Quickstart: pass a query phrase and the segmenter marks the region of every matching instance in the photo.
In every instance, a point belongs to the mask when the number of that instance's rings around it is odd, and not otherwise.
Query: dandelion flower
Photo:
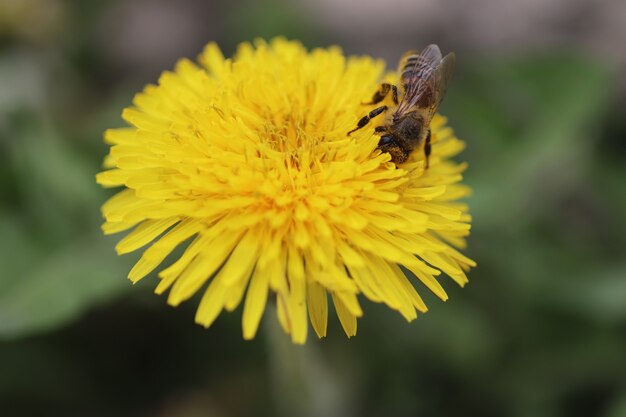
[[[356,334],[358,317],[363,315],[359,297],[388,305],[410,321],[428,309],[414,286],[424,286],[444,301],[448,297],[438,279],[442,271],[462,286],[467,282],[465,272],[475,263],[460,253],[471,225],[467,205],[456,201],[470,192],[460,181],[466,165],[449,160],[464,148],[464,143],[455,137],[442,116],[437,115],[432,122],[432,152],[429,169],[425,171],[423,151],[415,151],[407,162],[396,168],[389,155],[376,149],[379,138],[370,125],[347,138],[346,134],[367,109],[360,104],[370,98],[383,78],[392,79],[394,74],[384,74],[384,63],[367,57],[345,57],[339,48],[306,50],[300,43],[279,39],[241,44],[232,59],[225,59],[216,44],[210,43],[199,57],[199,65],[185,59],[134,97],[133,106],[123,110],[123,118],[131,127],[107,130],[104,140],[112,146],[104,164],[107,169],[96,177],[103,187],[125,187],[102,206],[106,235],[133,229],[115,247],[120,255],[148,246],[128,275],[134,283],[156,269],[179,244],[185,247],[181,256],[158,273],[157,295],[168,291],[167,302],[174,307],[203,290],[195,321],[208,328],[223,310],[232,311],[243,303],[242,325],[244,339],[254,338],[268,301],[276,303],[277,319],[296,344],[306,341],[309,319],[318,337],[326,336],[329,298],[348,337]]]

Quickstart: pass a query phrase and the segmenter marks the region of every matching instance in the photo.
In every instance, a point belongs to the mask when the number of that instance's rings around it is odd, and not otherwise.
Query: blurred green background
[[[626,97],[625,71],[626,3],[618,0],[529,2],[404,0],[366,3],[355,0],[286,0],[221,2],[146,0],[0,0],[0,415],[5,416],[364,416],[625,417],[626,413]],[[153,274],[134,287],[124,278],[138,255],[116,256],[112,247],[119,238],[101,236],[99,207],[112,192],[99,189],[93,179],[107,150],[101,139],[105,128],[122,126],[120,111],[145,84],[155,82],[161,71],[172,68],[178,57],[195,57],[207,41],[216,40],[229,56],[240,41],[277,35],[300,39],[308,47],[340,44],[348,54],[368,54],[386,59],[392,69],[403,51],[434,42],[457,53],[458,70],[441,109],[468,147],[461,158],[471,163],[465,179],[475,190],[470,202],[474,219],[468,254],[479,262],[465,290],[444,279],[451,298],[445,305],[422,289],[431,311],[410,325],[389,309],[364,301],[365,314],[356,337],[347,341],[334,316],[330,321],[328,338],[320,341],[311,336],[306,347],[294,346],[274,328],[268,312],[256,341],[242,341],[239,312],[222,315],[209,331],[193,323],[195,300],[174,310],[152,292],[157,280]]]

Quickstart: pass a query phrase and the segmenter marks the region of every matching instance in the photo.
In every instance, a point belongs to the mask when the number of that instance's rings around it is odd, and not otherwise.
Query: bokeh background
[[[236,0],[225,2],[190,0],[0,0],[0,416],[154,416],[158,417],[337,416],[625,417],[626,409],[626,2],[619,0],[538,0],[501,2],[497,0],[393,0],[365,2],[354,0]],[[402,52],[434,42],[457,55],[458,69],[441,109],[468,147],[461,158],[471,163],[465,180],[476,190],[470,200],[474,221],[468,254],[479,262],[464,290],[444,279],[451,298],[446,304],[422,291],[431,310],[410,325],[389,309],[364,301],[365,314],[356,337],[348,341],[333,317],[326,340],[310,337],[306,347],[295,347],[265,318],[256,341],[242,341],[239,311],[221,316],[209,331],[193,323],[196,300],[174,310],[152,292],[158,278],[150,276],[133,287],[124,277],[138,255],[115,256],[113,248],[119,237],[101,236],[99,207],[111,193],[96,186],[94,177],[107,150],[101,139],[104,129],[122,126],[120,111],[145,84],[152,83],[179,58],[196,56],[207,41],[216,40],[229,56],[239,42],[278,35],[299,39],[308,47],[340,44],[346,53],[383,57],[393,69]]]

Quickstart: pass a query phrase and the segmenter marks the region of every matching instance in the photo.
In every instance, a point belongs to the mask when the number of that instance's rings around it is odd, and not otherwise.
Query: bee
[[[423,146],[425,155],[425,167],[428,168],[431,151],[431,138],[430,123],[442,100],[454,69],[456,59],[454,53],[450,53],[443,57],[438,46],[431,44],[420,52],[412,51],[405,53],[400,61],[398,71],[401,88],[385,82],[373,96],[371,102],[362,104],[371,105],[380,103],[391,92],[394,106],[383,105],[374,109],[358,121],[356,128],[348,132],[348,136],[355,131],[364,127],[375,117],[384,113],[388,114],[381,126],[375,127],[375,133],[381,136],[377,148],[391,155],[391,161],[396,164],[400,164],[406,161],[413,150]]]

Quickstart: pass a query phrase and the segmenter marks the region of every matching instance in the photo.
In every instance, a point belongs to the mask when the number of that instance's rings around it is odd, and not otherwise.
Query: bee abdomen
[[[407,83],[415,82],[416,79],[425,79],[433,72],[433,67],[425,60],[423,56],[416,54],[407,57],[401,67],[402,68],[401,77],[402,82],[405,87]]]

